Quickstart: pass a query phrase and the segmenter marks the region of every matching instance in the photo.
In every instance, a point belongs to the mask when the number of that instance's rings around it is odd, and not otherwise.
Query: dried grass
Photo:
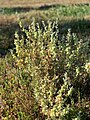
[[[0,7],[17,7],[15,6],[24,7],[37,7],[40,6],[45,5],[49,4],[47,5],[56,4],[70,4],[83,3],[89,3],[90,1],[90,0],[42,0],[44,1],[40,0],[36,1],[38,0],[0,0]]]

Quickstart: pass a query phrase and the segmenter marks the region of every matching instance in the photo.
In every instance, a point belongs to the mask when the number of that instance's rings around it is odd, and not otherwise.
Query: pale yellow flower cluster
[[[85,67],[88,73],[89,72],[90,74],[90,62],[88,63],[86,63]]]

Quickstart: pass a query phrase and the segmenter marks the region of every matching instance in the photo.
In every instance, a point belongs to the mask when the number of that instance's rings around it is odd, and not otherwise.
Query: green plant
[[[78,5],[58,5],[54,8],[51,8],[52,15],[53,14],[57,14],[54,16],[58,15],[57,16],[61,15],[62,16],[71,16],[75,17],[75,16],[79,17],[80,16],[89,15],[90,13],[89,8],[90,10],[90,6],[83,4],[84,5],[80,4]]]
[[[19,81],[22,84],[28,85],[30,83],[31,86],[34,92],[35,98],[38,104],[41,108],[41,112],[45,115],[48,120],[53,119],[51,120],[59,119],[63,120],[65,119],[69,120],[78,119],[83,119],[83,120],[87,119],[87,115],[84,110],[85,108],[80,106],[82,105],[81,101],[84,96],[83,87],[84,89],[83,85],[89,77],[87,72],[85,69],[85,63],[87,59],[87,51],[84,51],[84,43],[77,38],[75,34],[71,33],[69,29],[67,36],[62,38],[60,41],[58,38],[58,34],[59,34],[57,22],[53,23],[49,21],[46,26],[42,20],[41,26],[33,21],[29,27],[28,29],[25,29],[20,22],[21,33],[19,36],[17,32],[15,34],[15,38],[14,43],[16,47],[14,52],[12,52],[12,55],[15,61],[16,67],[18,69]]]
[[[2,107],[0,108],[1,112],[0,115],[1,115],[3,120],[11,120],[15,119],[22,120],[20,119],[32,120],[39,117],[40,120],[41,113],[40,115],[39,112],[40,111],[36,101],[34,98],[34,97],[31,85],[30,86],[30,82],[25,82],[26,78],[21,79],[20,75],[20,71],[16,68],[16,66],[14,62],[14,60],[11,55],[7,55],[4,59],[6,60],[0,59],[2,60],[1,63],[3,66],[1,66],[2,73],[0,75],[0,82],[1,84],[0,89],[1,87],[0,92],[1,96],[0,99],[2,102]]]
[[[88,98],[84,98],[89,95],[87,95],[86,87],[88,87],[88,85],[90,74],[90,67],[88,58],[89,48],[89,43],[78,39],[76,35],[69,29],[67,35],[62,37],[62,39],[58,39],[59,33],[57,21],[53,23],[49,21],[45,24],[44,20],[40,25],[33,20],[29,27],[30,28],[25,29],[21,23],[19,23],[20,27],[20,31],[15,33],[15,38],[14,42],[15,46],[15,49],[11,51],[12,56],[7,56],[4,58],[0,58],[0,84],[1,82],[0,95],[1,93],[0,99],[2,99],[3,106],[0,110],[1,110],[2,119],[11,119],[9,120],[16,119],[32,119],[30,120],[36,119],[61,120],[65,120],[63,119],[70,120],[86,120],[88,116],[87,115],[87,111],[89,111],[89,103]],[[86,105],[86,101],[88,101],[88,105]]]

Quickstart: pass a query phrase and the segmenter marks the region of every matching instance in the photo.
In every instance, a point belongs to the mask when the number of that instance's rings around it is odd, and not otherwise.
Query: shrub
[[[1,67],[2,69],[2,72],[0,78],[0,84],[1,82],[0,91],[0,102],[3,102],[1,103],[0,104],[1,105],[0,112],[1,112],[0,115],[1,119],[6,120],[16,120],[14,119],[22,120],[20,119],[25,120],[23,119],[28,120],[35,120],[35,118],[37,118],[41,119],[41,114],[38,112],[40,112],[39,107],[34,97],[32,89],[30,82],[26,83],[26,78],[24,78],[22,79],[20,75],[22,71],[21,72],[17,69],[13,59],[12,56],[7,57],[7,55],[5,59],[6,60],[1,61],[1,62],[3,66]],[[2,68],[3,67],[5,66],[5,68]]]
[[[84,90],[84,85],[89,79],[89,75],[86,69],[85,68],[85,64],[87,61],[87,57],[88,59],[87,53],[89,49],[85,50],[85,43],[77,38],[75,34],[70,32],[72,30],[68,30],[67,36],[61,37],[63,38],[59,40],[58,36],[59,34],[57,21],[53,23],[49,21],[47,22],[47,26],[42,20],[41,26],[33,20],[33,21],[28,28],[29,29],[25,29],[20,22],[20,26],[21,30],[19,35],[16,31],[15,35],[15,39],[14,42],[15,46],[15,50],[11,52],[14,60],[15,61],[16,69],[17,71],[15,75],[16,79],[14,77],[17,87],[19,93],[18,93],[16,98],[20,97],[19,102],[21,106],[20,107],[25,104],[25,109],[24,107],[25,112],[28,112],[25,110],[26,106],[26,103],[27,99],[29,98],[28,102],[35,100],[37,104],[35,106],[39,106],[40,110],[45,119],[52,120],[66,120],[85,120],[87,119],[87,115],[85,110],[85,106],[83,106],[82,101],[83,99],[84,101],[85,94],[83,90]],[[31,102],[31,104],[27,104],[31,107],[33,103]],[[27,98],[27,94],[32,95]],[[23,103],[21,103],[21,100],[23,100]],[[33,113],[36,110],[34,109]],[[33,114],[30,115],[33,116]],[[87,46],[88,48],[88,43]],[[25,90],[24,88],[25,85]]]

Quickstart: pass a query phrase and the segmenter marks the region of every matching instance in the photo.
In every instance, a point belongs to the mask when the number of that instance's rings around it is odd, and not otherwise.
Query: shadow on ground
[[[3,14],[13,14],[17,13],[28,12],[32,10],[47,10],[53,7],[56,7],[58,5],[42,5],[44,6],[36,7],[15,7],[11,8],[13,7],[7,8],[8,7],[0,8],[0,13]]]
[[[34,10],[34,8],[29,7],[31,8],[24,7],[26,8],[22,7],[15,7],[13,8],[0,8],[0,13],[3,14],[12,14],[24,12],[28,12],[32,10]]]
[[[72,31],[73,32],[81,34],[83,36],[89,36],[90,34],[90,20],[82,19],[76,19],[74,20],[70,20],[72,21],[63,22],[61,25],[59,22],[59,26],[61,29],[62,30],[61,33],[65,33],[63,32],[67,31],[67,29],[71,29]]]

